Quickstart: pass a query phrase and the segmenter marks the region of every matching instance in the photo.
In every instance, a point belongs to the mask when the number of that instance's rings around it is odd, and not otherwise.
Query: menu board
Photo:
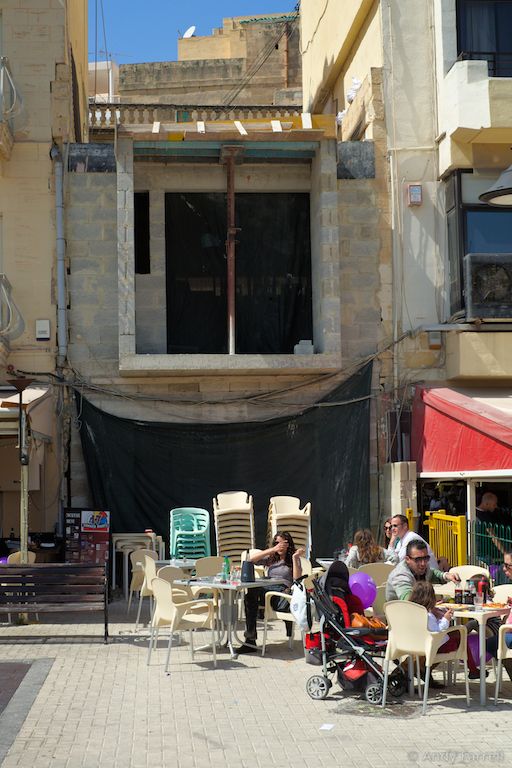
[[[69,508],[64,511],[65,562],[73,562],[95,564],[105,564],[109,557],[109,542],[110,512],[103,510],[83,510],[79,508]]]

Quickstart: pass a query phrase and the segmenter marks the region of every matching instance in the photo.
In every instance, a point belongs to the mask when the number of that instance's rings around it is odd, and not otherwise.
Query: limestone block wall
[[[69,292],[69,361],[72,367],[88,376],[112,376],[117,372],[118,350],[118,321],[117,228],[117,200],[116,173],[69,173],[67,177],[66,233],[69,268],[68,284]]]
[[[249,375],[233,373],[214,375],[204,373],[130,377],[119,377],[118,315],[119,299],[126,300],[126,287],[134,278],[133,271],[118,275],[118,247],[129,247],[133,232],[129,198],[134,188],[142,190],[150,185],[152,266],[156,271],[153,282],[138,280],[149,276],[137,276],[137,291],[142,288],[134,303],[135,312],[147,319],[137,328],[149,342],[151,301],[156,305],[165,298],[162,276],[165,256],[163,218],[164,192],[170,185],[170,169],[149,164],[133,169],[129,152],[123,155],[123,145],[119,141],[117,151],[120,173],[69,172],[66,179],[66,237],[69,266],[69,361],[80,382],[79,390],[101,408],[122,417],[164,421],[226,422],[259,420],[279,416],[302,409],[332,389],[343,377],[280,373],[276,368]],[[326,294],[321,300],[333,304],[332,327],[339,321],[339,305],[335,297],[338,250],[336,243],[337,204],[335,186],[335,146],[328,148],[313,172],[323,185],[334,172],[331,189],[317,196],[316,216],[318,224],[326,218],[331,222],[325,231],[325,242],[315,241],[312,246],[319,258],[317,279],[322,279],[326,268],[333,276],[331,282],[325,280]],[[80,412],[72,427],[70,466],[73,505],[91,504],[79,438]],[[280,189],[306,189],[310,186],[309,167],[287,167],[288,182],[277,172],[274,179]],[[239,189],[268,185],[268,172],[261,168],[242,168],[237,168]],[[210,177],[211,188],[222,189],[225,182],[220,166]],[[197,189],[205,188],[204,169],[192,174]],[[189,171],[182,169],[175,172],[174,185],[183,182]],[[325,344],[333,344],[328,327]],[[165,333],[165,322],[160,322],[160,333]]]

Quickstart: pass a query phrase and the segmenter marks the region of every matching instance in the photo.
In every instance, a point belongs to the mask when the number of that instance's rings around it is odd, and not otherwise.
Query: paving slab
[[[499,705],[479,706],[478,681],[471,683],[472,707],[466,708],[463,685],[432,693],[426,716],[422,716],[418,700],[404,700],[383,708],[371,706],[357,696],[343,694],[335,683],[326,701],[312,701],[304,690],[307,678],[320,670],[305,663],[299,640],[289,651],[282,622],[273,623],[265,657],[255,653],[232,660],[224,649],[218,654],[218,667],[214,669],[209,651],[198,652],[192,662],[187,637],[171,651],[170,675],[163,670],[167,641],[163,639],[147,667],[147,633],[133,634],[134,611],[128,620],[125,602],[110,605],[111,643],[103,644],[101,616],[70,615],[42,617],[42,623],[23,626],[0,625],[0,664],[28,665],[28,670],[0,717],[0,755],[2,768],[113,768],[156,768],[167,765],[182,768],[219,768],[223,766],[318,768],[333,766],[431,768],[435,766],[500,765],[512,764],[512,746],[509,733],[512,697],[512,683],[504,682]],[[494,691],[492,671],[487,685],[490,696]]]

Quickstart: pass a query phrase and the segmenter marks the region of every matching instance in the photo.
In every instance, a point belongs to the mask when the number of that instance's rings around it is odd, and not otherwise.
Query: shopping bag
[[[310,630],[312,622],[311,619],[311,614],[307,591],[305,587],[302,583],[294,583],[291,592],[291,598],[290,611],[295,621],[303,632]]]

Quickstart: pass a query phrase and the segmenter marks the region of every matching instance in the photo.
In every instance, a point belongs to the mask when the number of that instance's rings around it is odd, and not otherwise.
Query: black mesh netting
[[[196,505],[212,511],[212,497],[223,490],[246,490],[254,496],[256,546],[264,546],[269,497],[276,495],[291,495],[312,503],[313,553],[317,556],[330,556],[335,548],[350,539],[355,529],[369,523],[369,430],[371,365],[367,365],[314,406],[299,415],[262,422],[202,424],[148,422],[116,417],[100,410],[77,392],[76,397],[80,415],[82,444],[93,501],[96,508],[110,510],[112,532],[133,532],[150,527],[167,538],[170,508]],[[333,402],[346,404],[328,406]]]

